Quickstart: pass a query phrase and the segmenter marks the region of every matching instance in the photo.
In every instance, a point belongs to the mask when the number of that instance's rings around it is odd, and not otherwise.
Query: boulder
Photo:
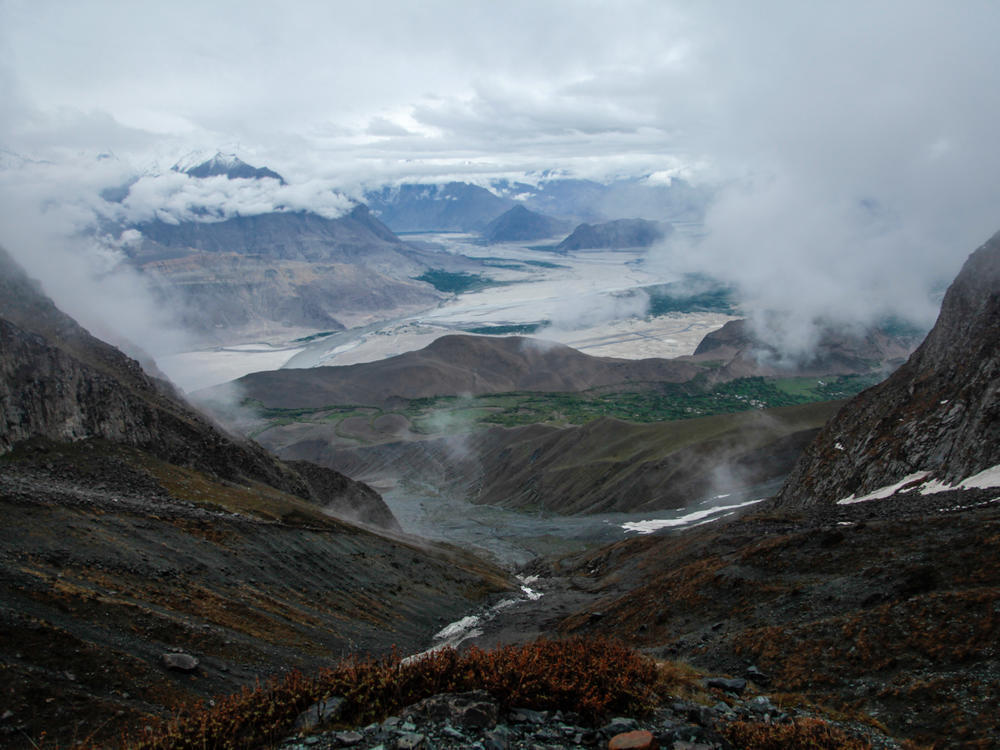
[[[186,673],[190,673],[194,672],[198,669],[199,663],[198,659],[191,655],[186,653],[172,652],[161,654],[161,663],[168,669]]]

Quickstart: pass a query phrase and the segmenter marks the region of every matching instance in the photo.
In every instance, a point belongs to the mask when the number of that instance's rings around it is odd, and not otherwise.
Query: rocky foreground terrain
[[[0,255],[0,557],[0,745],[31,747],[43,736],[64,746],[79,741],[107,741],[130,721],[233,690],[293,667],[314,669],[358,649],[375,653],[423,647],[435,632],[490,594],[510,588],[506,574],[461,551],[399,536],[395,518],[374,490],[325,468],[281,462],[254,444],[226,434],[177,397],[170,385],[146,375],[137,363],[90,335],[53,305],[6,255]]]

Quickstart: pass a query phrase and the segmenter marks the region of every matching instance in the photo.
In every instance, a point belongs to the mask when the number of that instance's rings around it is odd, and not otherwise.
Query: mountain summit
[[[809,505],[865,495],[881,488],[937,480],[950,487],[1000,463],[1000,233],[996,234],[969,257],[960,273],[948,289],[936,325],[910,359],[886,381],[856,396],[828,425],[807,450],[776,500],[781,505]]]
[[[183,160],[172,167],[173,171],[181,172],[196,178],[203,178],[215,176],[224,176],[230,179],[262,179],[269,178],[278,180],[281,185],[286,185],[285,181],[281,175],[267,167],[255,167],[243,161],[233,154],[224,154],[218,151],[214,156],[207,160],[191,165],[185,164]]]

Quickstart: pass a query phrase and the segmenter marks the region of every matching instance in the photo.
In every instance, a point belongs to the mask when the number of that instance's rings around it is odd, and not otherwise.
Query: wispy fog
[[[96,221],[98,183],[117,174],[117,167],[95,164],[91,172],[83,172],[42,164],[29,169],[0,171],[0,242],[31,276],[41,281],[44,289],[64,312],[72,316],[93,334],[126,349],[134,356],[144,353],[152,355],[189,348],[189,337],[174,325],[172,315],[155,304],[143,276],[120,262],[124,257],[122,245],[136,239],[134,231],[116,238],[99,232]]]

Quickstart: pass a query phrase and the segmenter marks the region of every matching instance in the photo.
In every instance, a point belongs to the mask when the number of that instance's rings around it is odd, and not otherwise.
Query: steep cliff
[[[1000,232],[971,255],[945,295],[938,320],[924,342],[890,378],[851,400],[807,449],[776,500],[783,506],[827,503],[872,492],[919,473],[922,480],[937,479],[951,486],[1000,462]]]
[[[93,437],[142,449],[165,461],[202,470],[231,481],[256,481],[322,504],[352,502],[379,506],[375,515],[389,513],[379,497],[368,488],[349,480],[340,486],[340,495],[333,496],[316,489],[334,485],[322,482],[307,482],[300,474],[270,455],[256,444],[226,435],[182,401],[169,383],[149,377],[137,362],[90,334],[54,305],[3,250],[0,249],[0,454],[8,452],[15,444],[33,437],[65,442]]]

